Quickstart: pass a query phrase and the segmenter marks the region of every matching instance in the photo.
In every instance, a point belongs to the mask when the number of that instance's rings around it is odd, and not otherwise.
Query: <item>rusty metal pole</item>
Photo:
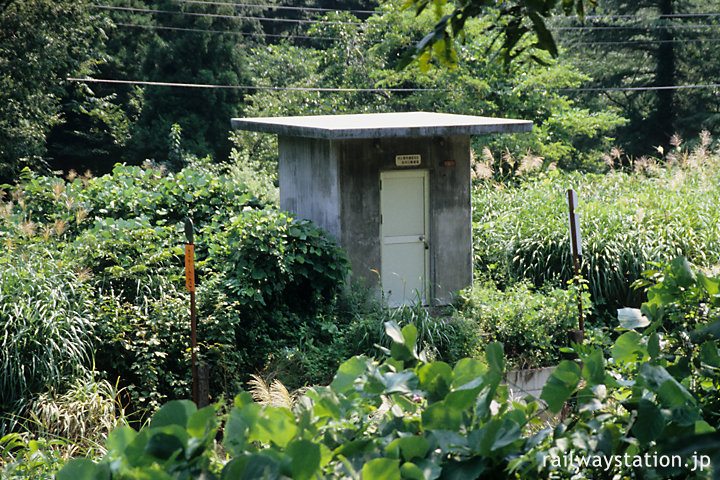
[[[581,246],[580,247],[579,223],[579,219],[575,211],[576,195],[573,189],[567,189],[568,199],[570,227],[571,243],[571,248],[573,260],[574,281],[577,288],[579,320],[579,334],[576,343],[582,343],[584,340],[584,319],[582,305],[582,292],[580,288],[579,275],[579,258]]]
[[[185,246],[185,266],[186,288],[190,293],[191,338],[191,357],[192,379],[192,391],[193,401],[197,406],[198,400],[198,374],[196,353],[197,347],[197,329],[195,299],[195,282],[194,259],[194,228],[192,220],[188,218],[185,223],[185,233],[187,242]]]

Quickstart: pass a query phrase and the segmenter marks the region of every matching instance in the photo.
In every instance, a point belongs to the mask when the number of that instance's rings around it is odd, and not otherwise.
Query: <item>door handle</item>
[[[429,246],[424,235],[420,235],[418,238],[419,241],[423,242],[424,247],[426,250],[429,249]]]

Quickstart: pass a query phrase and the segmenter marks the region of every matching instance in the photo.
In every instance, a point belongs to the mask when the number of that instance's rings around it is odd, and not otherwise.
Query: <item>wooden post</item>
[[[188,218],[185,223],[185,233],[187,242],[185,246],[185,270],[186,288],[190,293],[191,338],[191,357],[192,379],[192,391],[193,401],[197,406],[198,402],[198,376],[196,352],[197,348],[196,323],[195,290],[194,251],[194,230],[192,220]]]
[[[568,189],[569,222],[573,262],[574,280],[577,288],[579,320],[579,332],[571,332],[571,340],[577,343],[583,343],[584,339],[584,319],[582,305],[582,294],[579,282],[579,257],[581,254],[581,243],[579,217],[575,211],[575,207],[577,203],[577,196],[573,189]]]
[[[197,375],[198,379],[197,392],[197,400],[196,404],[199,409],[209,405],[209,368],[208,364],[204,362],[200,362],[197,366]]]

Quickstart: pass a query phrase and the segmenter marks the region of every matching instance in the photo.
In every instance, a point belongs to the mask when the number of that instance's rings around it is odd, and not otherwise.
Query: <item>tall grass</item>
[[[0,433],[8,431],[13,416],[22,413],[34,396],[52,388],[61,390],[69,380],[85,374],[90,363],[92,328],[88,313],[89,305],[84,285],[78,280],[78,276],[69,265],[65,265],[42,248],[32,247],[20,250],[6,250],[0,253],[0,323],[2,327],[0,344]]]
[[[491,274],[498,283],[510,283],[522,279],[529,279],[537,286],[548,284],[560,286],[572,278],[572,260],[570,252],[566,190],[573,187],[580,197],[578,209],[583,241],[581,273],[589,282],[590,291],[596,304],[611,306],[635,304],[641,300],[630,286],[652,262],[668,260],[682,254],[698,265],[710,267],[720,262],[720,170],[711,165],[690,168],[672,167],[655,169],[652,176],[614,172],[603,175],[552,172],[516,187],[507,187],[500,184],[484,183],[475,186],[473,195],[474,261],[477,269]],[[711,157],[717,164],[718,157]]]

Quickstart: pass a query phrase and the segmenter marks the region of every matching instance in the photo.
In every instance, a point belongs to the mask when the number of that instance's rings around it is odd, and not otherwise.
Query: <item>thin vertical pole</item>
[[[185,246],[185,264],[186,288],[190,293],[191,340],[191,358],[192,380],[192,391],[193,401],[197,406],[198,402],[198,373],[196,353],[197,347],[197,328],[195,298],[194,245],[194,228],[192,220],[188,218],[185,224],[185,233],[187,242]]]
[[[196,320],[195,295],[195,291],[190,291],[190,304],[191,326],[191,345],[192,351],[191,355],[192,375],[192,379],[193,383],[192,387],[193,397],[193,401],[197,406],[198,400],[198,371],[196,354],[197,346],[197,336],[196,331],[197,327]]]
[[[580,288],[579,275],[579,239],[577,234],[578,228],[576,221],[577,220],[575,212],[574,192],[572,188],[567,190],[568,198],[570,226],[571,242],[571,248],[573,260],[574,274],[574,281],[577,288],[579,320],[580,342],[584,342],[584,319],[582,305],[582,293]]]

